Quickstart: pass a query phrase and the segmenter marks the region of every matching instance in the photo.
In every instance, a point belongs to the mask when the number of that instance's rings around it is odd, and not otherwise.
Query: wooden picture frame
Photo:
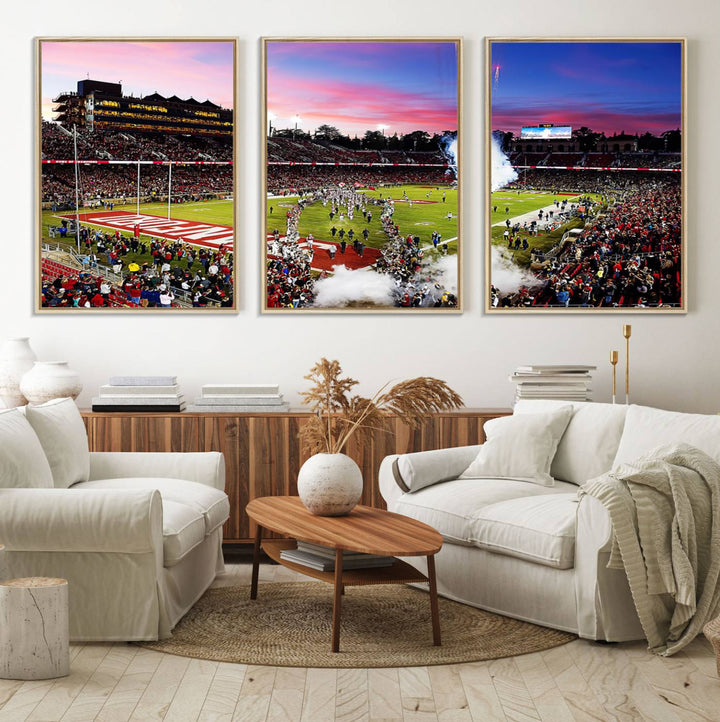
[[[455,312],[462,311],[461,276],[462,226],[461,113],[461,39],[455,38],[263,38],[262,189],[262,256],[261,310],[266,313],[336,312],[355,313],[390,312],[410,313]]]
[[[168,312],[236,312],[238,292],[234,265],[237,221],[237,122],[237,40],[233,38],[78,38],[42,37],[36,39],[37,97],[36,122],[36,279],[34,301],[36,313]]]
[[[683,38],[487,38],[486,43],[486,183],[485,312],[490,313],[563,313],[567,312],[680,313],[687,312],[686,147],[686,50]]]

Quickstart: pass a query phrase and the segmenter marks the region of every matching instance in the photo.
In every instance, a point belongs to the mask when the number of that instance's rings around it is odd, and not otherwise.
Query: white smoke
[[[493,245],[491,249],[491,273],[492,285],[500,291],[503,295],[515,293],[523,286],[530,288],[536,287],[541,284],[536,277],[528,270],[517,266],[505,248]],[[512,166],[509,159],[502,149],[498,135],[491,134],[491,191],[496,191],[517,179],[518,173]]]
[[[370,268],[352,270],[342,266],[335,266],[333,275],[315,282],[315,299],[312,307],[321,308],[342,308],[352,304],[386,306],[394,306],[397,298],[407,290],[411,295],[425,288],[427,292],[423,306],[431,306],[447,291],[457,296],[458,280],[457,255],[443,256],[436,261],[423,263],[422,269],[415,274],[409,284],[397,284],[390,274],[380,273]]]
[[[439,140],[440,150],[447,159],[449,168],[456,179],[458,175],[457,162],[457,132],[447,132]]]
[[[495,134],[491,134],[491,189],[493,192],[505,186],[509,183],[517,179],[518,173],[512,166],[509,159],[502,149],[498,138]]]
[[[458,259],[456,255],[449,255],[442,257],[433,264],[432,272],[437,274],[436,281],[446,289],[457,295],[458,283]]]
[[[423,263],[421,270],[414,275],[413,282],[417,288],[424,285],[433,284],[433,289],[430,295],[431,300],[436,300],[445,290],[457,296],[458,282],[458,264],[456,255],[443,256],[430,263]],[[435,289],[435,283],[439,287]]]
[[[346,306],[353,302],[375,304],[384,306],[393,305],[393,292],[395,285],[392,277],[387,274],[381,274],[369,268],[351,270],[343,266],[335,266],[333,275],[315,282],[316,296],[313,307],[340,308]]]
[[[492,285],[496,288],[504,295],[516,292],[522,285],[531,288],[536,287],[541,284],[536,277],[528,270],[523,269],[515,265],[504,248],[496,246],[491,246],[491,273]]]

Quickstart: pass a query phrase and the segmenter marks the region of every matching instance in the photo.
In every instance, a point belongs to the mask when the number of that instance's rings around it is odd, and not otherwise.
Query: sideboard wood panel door
[[[218,451],[224,453],[226,468],[226,491],[230,499],[230,517],[224,528],[224,540],[228,543],[252,543],[255,530],[244,511],[250,499],[270,495],[297,495],[297,473],[309,454],[300,449],[298,433],[310,413],[299,412],[245,414],[203,413],[131,413],[83,412],[91,451],[139,452],[144,451],[165,452]],[[464,409],[430,416],[418,429],[411,429],[396,419],[391,419],[389,432],[375,431],[365,444],[353,437],[344,451],[360,465],[365,483],[361,503],[378,508],[385,506],[378,487],[378,470],[384,456],[448,447],[479,444],[484,441],[483,425],[486,420],[511,413],[506,409]]]
[[[224,528],[224,538],[229,541],[249,539],[249,522],[244,510],[250,499],[248,486],[250,450],[249,423],[251,418],[222,414],[204,415],[203,451],[218,451],[224,453],[226,472],[226,492],[230,499],[230,517]]]

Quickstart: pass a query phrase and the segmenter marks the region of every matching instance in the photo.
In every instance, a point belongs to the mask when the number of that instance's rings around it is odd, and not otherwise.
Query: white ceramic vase
[[[20,391],[20,382],[24,374],[31,369],[37,357],[31,348],[27,337],[7,338],[0,351],[0,396],[8,408],[26,405],[27,400]]]
[[[299,470],[297,486],[299,496],[302,502],[311,513],[320,516],[339,516],[347,514],[357,505],[363,490],[363,480],[361,470],[353,460],[344,454],[318,453],[307,460]]]
[[[33,368],[23,376],[20,385],[20,390],[31,405],[38,405],[57,398],[69,397],[73,399],[77,398],[82,389],[79,374],[71,370],[68,366],[68,362],[52,361],[38,362],[34,364]]]

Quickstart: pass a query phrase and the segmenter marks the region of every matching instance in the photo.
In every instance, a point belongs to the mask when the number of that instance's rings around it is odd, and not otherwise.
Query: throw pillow
[[[477,456],[480,446],[473,446],[449,448],[400,455],[394,462],[392,466],[393,475],[398,486],[406,493],[414,492],[434,484],[455,479],[467,466],[469,462]]]
[[[685,443],[702,450],[720,464],[720,419],[718,415],[675,412],[637,405],[631,405],[628,410],[624,431],[613,464],[613,469],[623,464],[632,462],[641,456],[652,451],[657,447],[666,444]]]
[[[574,412],[558,446],[550,472],[555,479],[581,485],[587,481],[611,470],[620,443],[628,407],[624,404],[612,404],[593,402],[572,402]],[[561,406],[569,404],[556,400],[517,400],[514,409],[514,414],[542,413],[555,410]]]
[[[556,411],[542,414],[523,414],[493,419],[485,423],[484,429],[487,438],[475,459],[461,475],[460,478],[504,478],[529,482],[545,486],[554,486],[554,480],[550,473],[550,468],[560,440],[572,416],[572,406],[564,406]]]
[[[53,481],[56,488],[66,488],[78,482],[89,481],[90,458],[87,435],[84,423],[77,407],[71,398],[53,400],[38,406],[27,406],[26,417],[37,435],[52,470]]]
[[[53,484],[52,472],[39,440],[32,427],[25,417],[16,409],[0,410],[0,488],[52,488]]]

